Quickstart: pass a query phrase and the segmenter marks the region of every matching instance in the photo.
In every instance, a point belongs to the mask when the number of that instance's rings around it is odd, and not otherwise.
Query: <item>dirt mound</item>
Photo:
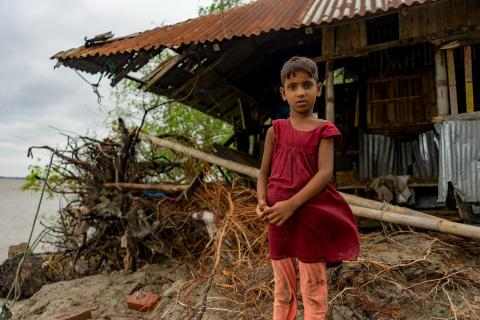
[[[408,230],[391,230],[387,232],[375,233],[362,236],[362,253],[358,261],[346,262],[341,266],[330,270],[330,311],[329,320],[373,319],[480,319],[480,247],[478,243],[456,237],[433,233],[418,233]],[[51,319],[57,314],[77,308],[94,307],[93,319],[190,319],[200,311],[203,301],[207,301],[203,319],[209,320],[226,319],[271,319],[271,292],[273,285],[269,262],[265,259],[261,263],[235,270],[221,266],[206,300],[207,279],[195,264],[182,264],[174,260],[169,260],[161,264],[146,266],[134,273],[116,272],[88,277],[67,282],[61,282],[45,286],[31,298],[14,305],[14,320],[42,320]],[[162,296],[161,301],[153,311],[146,313],[128,310],[125,296],[139,290],[152,291]],[[246,296],[258,298],[252,300]],[[302,306],[300,302],[300,320]]]

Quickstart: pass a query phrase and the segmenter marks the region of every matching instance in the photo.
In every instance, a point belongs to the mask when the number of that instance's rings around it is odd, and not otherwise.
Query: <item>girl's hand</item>
[[[264,218],[265,210],[265,209],[269,208],[265,200],[259,200],[256,209],[257,216],[260,218]]]
[[[292,216],[296,209],[292,202],[286,200],[284,201],[280,201],[276,203],[271,207],[265,209],[264,214],[269,222],[278,226],[281,226],[286,220]]]

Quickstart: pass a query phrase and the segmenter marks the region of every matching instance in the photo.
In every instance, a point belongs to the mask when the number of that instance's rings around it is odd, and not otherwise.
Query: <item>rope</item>
[[[103,78],[104,74],[103,72],[101,73],[97,83],[92,83],[87,80],[82,74],[75,69],[74,68],[75,73],[86,83],[90,86],[91,86],[94,93],[97,97],[97,102],[100,106],[103,97],[101,95],[98,88],[100,83]]]
[[[21,295],[21,285],[20,276],[25,259],[29,254],[33,252],[33,246],[31,246],[33,236],[35,228],[39,215],[44,196],[54,157],[54,153],[52,153],[47,170],[46,176],[44,182],[41,193],[40,199],[38,203],[34,219],[29,236],[27,244],[27,248],[24,253],[17,267],[15,278],[8,293],[6,298],[7,302],[3,305],[0,311],[0,320],[9,319],[11,318],[11,313],[9,309],[14,305]],[[36,247],[45,234],[45,232],[42,232],[33,243]],[[11,298],[13,293],[13,299]],[[12,300],[11,304],[9,300]]]

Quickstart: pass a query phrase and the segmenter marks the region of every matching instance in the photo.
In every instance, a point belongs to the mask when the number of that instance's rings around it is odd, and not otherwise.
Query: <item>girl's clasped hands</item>
[[[280,226],[289,218],[292,216],[296,209],[292,202],[288,200],[283,200],[285,201],[280,201],[276,202],[273,206],[268,206],[265,201],[259,201],[257,205],[256,210],[257,215],[265,221],[275,225]]]

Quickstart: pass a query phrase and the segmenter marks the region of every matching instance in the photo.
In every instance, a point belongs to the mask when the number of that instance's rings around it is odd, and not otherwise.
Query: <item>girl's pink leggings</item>
[[[327,283],[327,279],[326,264],[322,262],[318,263],[305,263],[298,261],[300,277],[300,287],[304,308],[304,320],[325,320],[328,307],[327,292],[328,294]],[[275,284],[274,293],[274,297],[273,320],[295,320],[297,311],[297,301],[296,297],[297,287],[297,280],[294,259],[288,258],[280,260],[272,260]]]

